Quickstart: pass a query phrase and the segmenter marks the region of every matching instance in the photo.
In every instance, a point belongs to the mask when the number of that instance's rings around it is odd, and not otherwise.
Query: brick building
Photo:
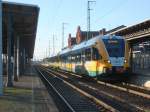
[[[87,35],[87,31],[82,31],[80,27],[81,26],[78,26],[76,36],[76,43],[78,44],[86,40],[87,40]],[[88,39],[89,39],[96,36],[101,35],[105,35],[106,34],[106,30],[104,29],[103,29],[99,31],[90,31],[88,35],[89,35],[89,38]]]
[[[110,34],[110,33],[125,27],[126,26],[122,25],[120,26],[119,26],[115,28],[108,31],[107,32],[105,28],[104,28],[98,31],[90,31],[88,35],[89,35],[89,38],[87,39],[87,31],[82,31],[80,27],[81,26],[78,26],[76,34],[76,37],[71,37],[71,34],[69,34],[68,41],[68,46],[70,49],[72,45],[79,44],[82,42],[99,35],[101,35]]]
[[[69,34],[68,41],[68,47],[71,48],[71,46],[75,45],[76,43],[76,37],[71,37],[71,34]]]

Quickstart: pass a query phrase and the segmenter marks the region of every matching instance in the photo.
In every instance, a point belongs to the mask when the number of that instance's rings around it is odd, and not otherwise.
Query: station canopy
[[[39,11],[39,7],[35,5],[30,5],[17,3],[9,2],[2,2],[2,20],[3,38],[3,53],[6,54],[7,52],[7,45],[8,31],[8,27],[12,26],[11,27],[12,35],[12,41],[14,41],[16,37],[19,37],[20,43],[20,47],[21,45],[23,49],[24,47],[29,58],[33,58],[33,54],[34,50],[35,42],[37,27]],[[11,24],[10,26],[10,22],[11,20]],[[9,30],[10,32],[10,29]]]

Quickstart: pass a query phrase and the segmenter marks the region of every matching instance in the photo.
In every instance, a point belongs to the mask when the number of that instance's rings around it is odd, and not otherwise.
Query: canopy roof
[[[2,12],[3,30],[3,53],[6,53],[7,49],[7,42],[8,26],[10,26],[10,19],[11,21],[11,28],[13,40],[16,40],[13,38],[19,37],[21,42],[20,43],[23,48],[25,48],[26,52],[28,56],[28,57],[32,58],[33,56],[35,42],[37,27],[39,11],[39,7],[35,5],[22,4],[18,3],[8,2],[3,2],[2,5]]]

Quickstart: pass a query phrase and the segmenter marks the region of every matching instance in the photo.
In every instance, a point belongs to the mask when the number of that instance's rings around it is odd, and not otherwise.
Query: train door
[[[66,70],[66,56],[64,55],[62,55],[62,68],[60,69]]]
[[[101,57],[99,53],[97,48],[93,47],[92,50],[92,60],[95,66],[94,70],[95,68],[95,75],[97,76],[99,73],[99,66],[100,64],[99,63],[101,58],[99,57]]]
[[[71,54],[71,64],[72,70],[70,71],[75,72],[75,55],[73,54]]]
[[[98,49],[94,47],[92,47],[91,50],[91,62],[93,66],[94,74],[96,76],[100,74],[100,62],[102,58],[98,51]]]
[[[67,56],[64,56],[64,66],[65,70],[68,70],[67,64],[68,66],[67,62],[68,64]]]
[[[82,74],[82,70],[81,57],[81,52],[79,52],[75,54],[75,72],[79,74]]]
[[[69,55],[68,58],[68,70],[71,71],[72,71],[72,66],[71,55]]]
[[[85,69],[87,73],[90,77],[95,77],[97,74],[97,60],[94,59],[96,49],[95,51],[95,48],[91,47],[89,49],[88,47],[85,51]]]
[[[82,74],[86,74],[85,69],[85,61],[86,63],[85,54],[85,50],[82,50],[81,53],[81,62]]]

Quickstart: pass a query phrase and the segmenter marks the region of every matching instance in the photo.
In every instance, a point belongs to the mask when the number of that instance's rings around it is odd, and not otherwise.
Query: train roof
[[[73,47],[71,51],[76,53],[77,52],[81,50],[82,49],[83,50],[87,48],[95,45],[97,40],[100,40],[98,39],[102,37],[100,36],[100,35],[93,38],[89,39],[91,40],[85,41],[83,42],[78,45],[76,45]]]
[[[101,37],[99,36],[96,37],[91,39],[87,41],[85,41],[77,45],[75,45],[71,48],[67,48],[61,51],[60,51],[59,55],[61,55],[65,54],[70,53],[70,52],[75,53],[82,49],[82,50],[93,45],[95,45],[96,40],[97,40]]]
[[[102,39],[124,39],[123,36],[110,35],[105,35],[107,36],[103,36]]]
[[[95,37],[90,39],[87,41],[85,41],[77,45],[75,45],[71,48],[67,48],[61,51],[60,51],[59,55],[62,55],[70,53],[74,54],[75,53],[80,52],[80,51],[85,49],[89,47],[90,49],[91,46],[95,46],[97,40],[104,39],[111,39],[109,38],[115,39],[113,38],[119,39],[123,39],[123,37],[121,36],[113,36],[113,34],[110,38],[110,35],[105,35],[103,36],[99,35]]]
[[[70,52],[71,50],[71,48],[67,48],[63,50],[58,53],[60,55],[62,55]]]

